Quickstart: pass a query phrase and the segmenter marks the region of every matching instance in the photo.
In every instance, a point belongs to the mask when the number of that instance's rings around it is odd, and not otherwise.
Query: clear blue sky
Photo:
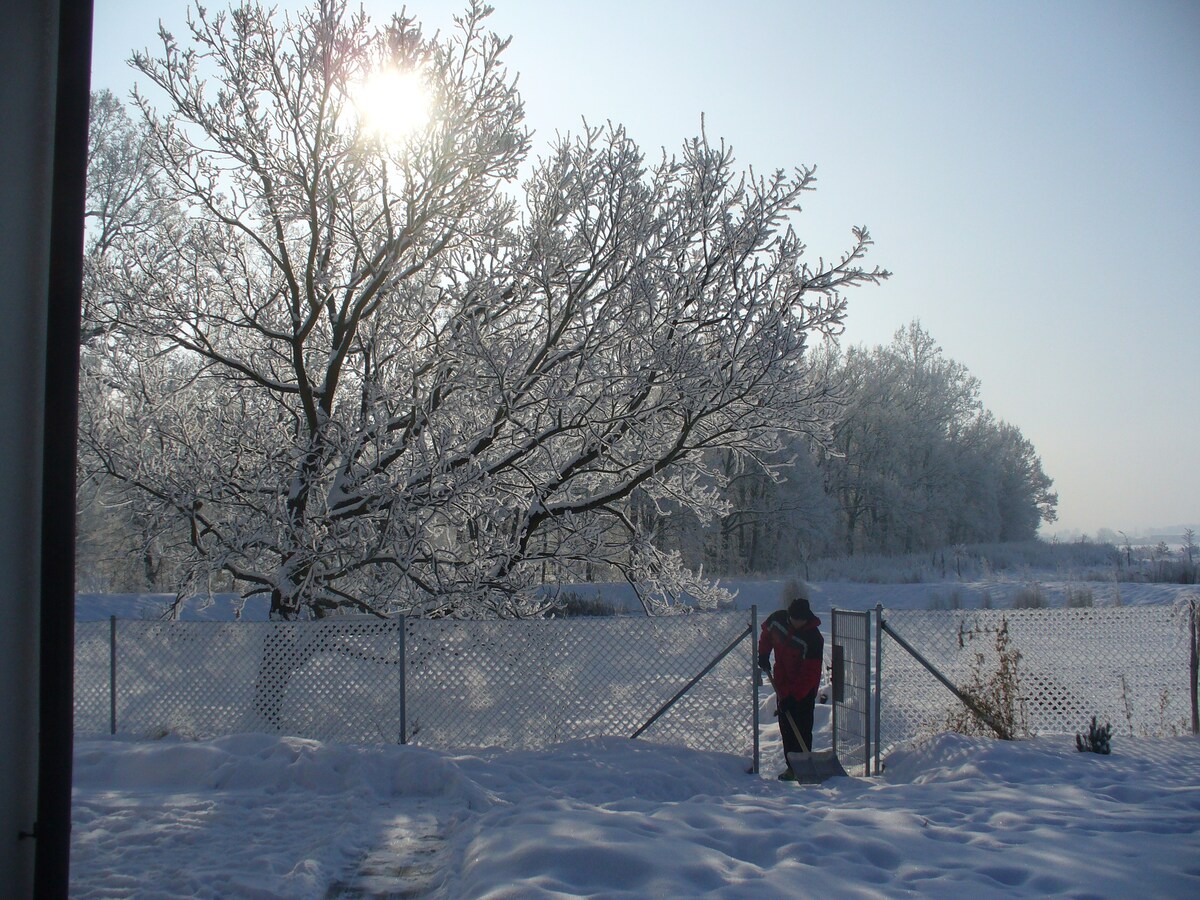
[[[588,122],[619,121],[646,150],[675,149],[706,120],[709,137],[727,139],[742,163],[764,171],[815,163],[819,182],[797,224],[814,253],[834,253],[846,244],[851,225],[867,224],[876,240],[875,260],[895,272],[891,282],[852,294],[846,341],[871,345],[889,342],[896,329],[917,318],[946,352],[981,380],[984,405],[1032,440],[1059,494],[1059,521],[1045,532],[1129,530],[1200,522],[1200,137],[1200,4],[1186,0],[1125,0],[1113,2],[765,0],[719,3],[702,0],[494,0],[493,29],[514,38],[507,61],[520,75],[529,123],[541,141]],[[182,36],[185,1],[96,0],[93,84],[123,94],[134,77],[122,60],[156,41],[157,20]],[[430,29],[445,28],[462,4],[445,0],[412,0],[407,9]],[[379,21],[401,5],[371,0],[363,5]]]

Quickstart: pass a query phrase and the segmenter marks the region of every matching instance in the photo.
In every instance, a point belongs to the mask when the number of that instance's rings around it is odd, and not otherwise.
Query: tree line
[[[827,342],[815,350],[813,363],[836,389],[837,410],[831,416],[831,439],[826,445],[804,440],[788,440],[773,461],[790,463],[772,469],[727,455],[713,461],[727,484],[728,512],[706,523],[685,509],[644,503],[641,514],[654,526],[659,544],[679,551],[688,563],[724,575],[787,572],[812,559],[865,554],[909,554],[959,545],[1033,540],[1040,526],[1057,518],[1057,496],[1032,443],[1012,424],[996,419],[980,402],[980,384],[964,365],[949,359],[918,321],[898,330],[889,344],[871,348]]]
[[[542,607],[541,585],[599,572],[637,584],[650,608],[668,607],[685,593],[714,603],[724,594],[701,570],[710,555],[732,570],[790,558],[763,537],[789,533],[809,551],[896,546],[993,526],[1014,535],[1054,507],[1047,493],[1032,510],[995,479],[1028,479],[1032,450],[1010,426],[918,406],[906,411],[872,392],[888,387],[880,361],[830,343],[847,316],[847,290],[886,279],[887,271],[864,263],[873,242],[858,226],[840,257],[811,262],[795,229],[800,196],[814,186],[809,166],[763,176],[737,168],[731,149],[702,135],[652,161],[617,124],[561,137],[534,159],[515,77],[502,63],[508,41],[487,29],[488,7],[472,1],[448,33],[430,36],[403,14],[378,27],[340,0],[325,0],[286,16],[252,2],[225,13],[194,7],[186,34],[131,58],[159,101],[135,91],[131,108],[105,92],[92,98],[80,417],[80,585],[265,594],[280,619],[331,613],[526,616]],[[417,74],[429,96],[429,121],[403,138],[381,136],[354,105],[364,82],[382,68]],[[909,429],[926,447],[879,446],[881,426]],[[972,495],[972,514],[949,511],[971,477],[993,498]],[[898,401],[920,404],[916,386]],[[929,377],[925,357],[911,375]]]

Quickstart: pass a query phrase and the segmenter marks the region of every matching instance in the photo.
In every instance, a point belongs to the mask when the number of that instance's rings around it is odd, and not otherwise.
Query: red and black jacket
[[[786,610],[780,610],[771,614],[763,623],[758,646],[758,659],[760,668],[769,670],[770,654],[774,653],[773,681],[778,695],[800,699],[817,690],[821,679],[824,647],[824,640],[819,628],[820,620],[814,615],[798,628],[793,628]]]

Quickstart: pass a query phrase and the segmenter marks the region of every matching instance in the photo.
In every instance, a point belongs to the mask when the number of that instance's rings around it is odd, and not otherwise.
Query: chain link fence
[[[114,620],[110,622],[76,624],[75,724],[76,734],[117,733],[153,738],[173,733],[199,739],[247,731],[276,731],[324,740],[396,743],[400,734],[400,622],[377,620],[346,620],[311,623],[251,622],[236,623]]]
[[[931,611],[881,611],[885,622],[958,688],[986,694],[1006,678],[1014,688],[1013,724],[1018,735],[1085,732],[1094,714],[1100,723],[1111,723],[1114,735],[1159,736],[1190,733],[1189,648],[1187,631],[1171,606],[1143,606],[1015,610]],[[885,634],[881,640],[882,663],[879,681],[879,749],[882,754],[901,743],[953,729],[962,719],[963,704],[907,651]]]
[[[303,623],[256,622],[248,623],[114,621],[76,625],[75,728],[79,735],[118,733],[151,738],[173,733],[199,739],[246,731],[270,731],[323,740],[362,743],[411,743],[440,748],[495,746],[534,749],[570,739],[617,734],[704,750],[751,754],[754,728],[752,611],[645,618],[621,617],[496,621],[338,619]]]
[[[118,733],[150,738],[174,734],[200,739],[247,731],[266,731],[347,743],[411,743],[443,749],[492,746],[532,750],[570,739],[615,734],[708,751],[755,755],[753,610],[663,617],[616,617],[507,621],[341,619],[307,623],[118,621],[76,624],[75,727],[77,735]],[[1014,688],[1013,722],[1019,735],[1085,731],[1092,716],[1112,724],[1115,735],[1170,735],[1190,732],[1189,635],[1171,606],[1034,610],[882,611],[885,623],[958,688],[986,692],[1004,669]],[[846,614],[830,647],[842,646],[843,690],[837,717],[838,750],[855,761],[869,743],[867,723],[877,728],[876,753],[962,725],[964,706],[933,674],[886,633],[870,648],[865,614]],[[879,656],[877,706],[863,689],[872,648]]]

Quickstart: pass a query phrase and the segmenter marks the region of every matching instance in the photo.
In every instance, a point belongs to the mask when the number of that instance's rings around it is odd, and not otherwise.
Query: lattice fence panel
[[[227,623],[126,620],[118,623],[116,644],[118,732],[148,738],[174,733],[189,737],[209,738],[228,733],[256,730],[253,709],[256,668],[261,660],[263,639],[270,632],[260,623]]]
[[[408,664],[407,720],[410,741],[432,747],[495,746],[535,749],[568,739],[600,735],[631,735],[749,627],[747,613],[736,612],[650,618],[626,617],[539,621],[464,622],[445,620],[409,620],[405,641]],[[640,736],[644,739],[724,752],[747,752],[752,742],[751,643],[747,637],[743,650],[730,654]]]
[[[74,726],[77,734],[108,734],[111,728],[110,705],[110,622],[79,622],[75,623],[74,686]]]
[[[254,712],[284,732],[335,742],[398,743],[401,739],[402,715],[401,704],[402,678],[400,647],[402,622],[366,618],[359,620],[328,620],[317,623],[272,623],[279,626],[269,637],[270,652],[263,656],[271,664],[260,666],[257,683],[270,685],[279,707],[265,711],[259,702]]]
[[[1187,638],[1170,606],[1072,608],[1068,609],[944,611],[885,611],[884,620],[959,688],[970,685],[977,670],[985,679],[999,667],[995,638],[1002,623],[1007,623],[1010,646],[1021,654],[1017,665],[1021,716],[1029,733],[1074,733],[1085,729],[1093,715],[1112,724],[1115,734],[1162,735],[1185,733],[1189,719]],[[906,651],[884,635],[881,688],[881,748],[884,752],[899,743],[946,730],[951,715],[961,708],[960,702]]]

